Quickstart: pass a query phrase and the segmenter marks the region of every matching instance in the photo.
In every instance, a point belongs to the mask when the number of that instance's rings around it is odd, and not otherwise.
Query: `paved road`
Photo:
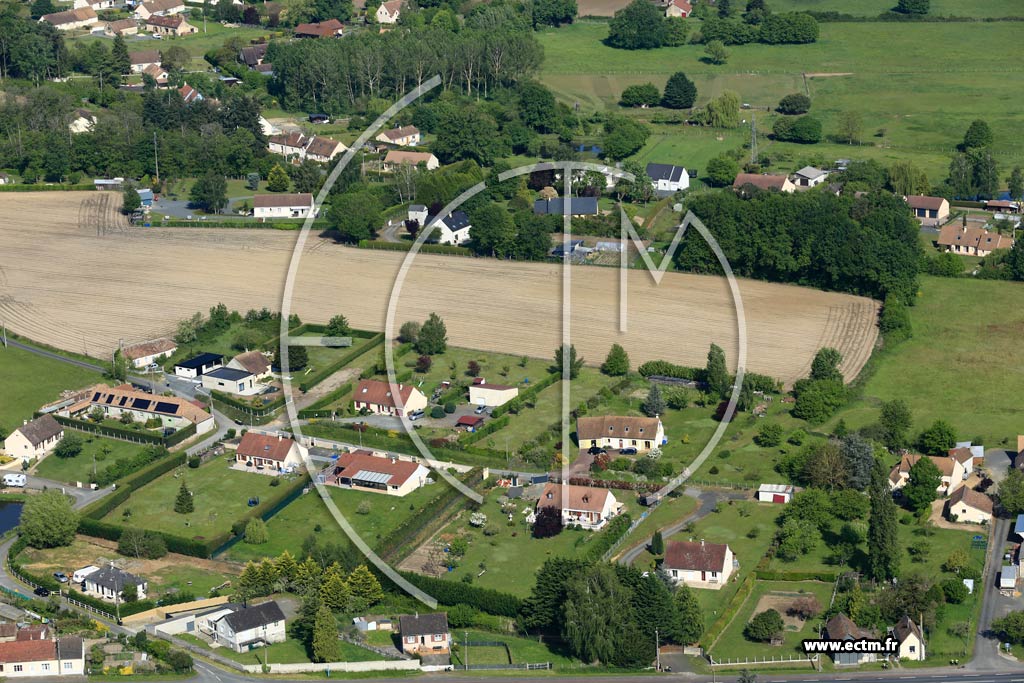
[[[699,508],[687,516],[662,529],[663,536],[667,537],[678,532],[690,523],[698,521],[711,513],[719,502],[729,500],[741,500],[749,498],[749,494],[741,492],[727,492],[703,490],[688,486],[684,491],[684,495],[697,499],[700,503]],[[651,537],[647,537],[637,545],[624,552],[619,558],[618,563],[628,565],[632,564],[640,554],[644,551],[651,541]]]
[[[24,344],[18,341],[11,339],[7,339],[7,345],[39,355],[82,368],[93,370],[100,373],[104,373],[106,369],[91,363],[74,359],[55,353],[29,345]]]
[[[1012,464],[1016,455],[1015,451],[999,448],[991,448],[985,450],[984,457],[984,466],[988,471],[990,476],[997,484],[1003,480]]]
[[[1003,562],[1002,558],[1005,542],[1012,528],[1011,519],[997,519],[991,529],[990,548],[981,580],[984,586],[982,611],[977,628],[977,635],[972,660],[969,666],[972,670],[987,671],[1005,669],[1010,662],[998,654],[999,641],[990,631],[992,621],[1002,616],[1011,609],[1020,609],[1019,600],[1002,596],[998,590],[997,583]]]

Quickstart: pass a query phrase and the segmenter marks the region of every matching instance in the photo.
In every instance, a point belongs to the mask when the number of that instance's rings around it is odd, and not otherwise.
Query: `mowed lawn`
[[[886,164],[898,158],[913,160],[927,172],[932,183],[943,180],[950,156],[972,119],[982,116],[992,124],[996,139],[995,154],[1002,168],[1024,163],[1024,140],[1016,134],[1018,107],[1013,94],[1024,84],[1024,73],[1004,66],[1021,62],[1024,53],[1015,22],[952,23],[822,23],[817,44],[774,46],[756,44],[730,47],[729,63],[717,67],[702,63],[703,45],[689,45],[646,51],[623,51],[604,46],[607,24],[583,23],[539,33],[546,57],[540,78],[564,101],[592,109],[617,108],[618,97],[626,86],[650,81],[661,87],[674,71],[684,71],[698,85],[698,107],[723,90],[734,90],[755,109],[758,131],[769,133],[774,115],[767,113],[785,93],[810,91],[814,104],[811,112],[822,120],[826,136],[837,133],[839,115],[850,110],[863,114],[863,145],[774,143],[762,137],[758,151],[787,166],[818,154],[830,162],[839,157],[875,158]],[[654,135],[639,155],[641,161],[681,163],[700,169],[708,158],[749,140],[749,115],[745,126],[733,131],[709,131],[681,125],[654,126]],[[645,121],[666,111],[655,109],[629,112]],[[984,113],[977,110],[977,101],[986,102]],[[943,56],[940,64],[935,59],[937,46]],[[892,45],[900,45],[897,59],[892,52]]]
[[[267,544],[251,545],[239,541],[226,552],[226,559],[245,561],[277,556],[286,549],[298,558],[304,540],[312,533],[333,542],[348,544],[348,538],[318,494],[311,492],[297,499],[275,515],[267,523],[270,539]],[[382,538],[422,508],[424,504],[442,492],[443,483],[436,483],[417,489],[403,498],[379,494],[329,487],[331,497],[345,518],[360,536],[372,547]]]
[[[93,471],[99,472],[118,461],[134,456],[144,449],[144,445],[97,436],[82,432],[67,430],[65,434],[74,434],[84,441],[82,452],[73,458],[60,458],[52,453],[41,460],[35,468],[34,475],[67,483],[88,481]]]
[[[166,474],[135,492],[123,503],[108,514],[106,519],[118,523],[200,539],[208,538],[230,531],[232,523],[240,518],[248,509],[249,497],[258,497],[262,501],[279,496],[283,488],[270,486],[273,477],[230,469],[224,459],[215,459],[196,469],[182,467]],[[174,503],[183,480],[193,495],[195,512],[187,514],[174,513]],[[126,509],[131,512],[125,517]]]
[[[895,0],[773,0],[770,6],[772,10],[777,12],[794,11],[816,11],[823,12],[832,11],[859,16],[875,16],[893,9],[896,4]],[[961,2],[957,0],[931,0],[929,15],[934,16],[951,16],[984,18],[1024,16],[1024,10],[1021,6],[1019,0],[988,0],[973,2]]]
[[[8,434],[27,420],[32,420],[34,412],[43,404],[58,400],[63,389],[76,389],[102,382],[104,378],[99,373],[61,362],[10,346],[5,348],[0,345],[0,375],[3,379],[3,397],[0,401],[0,433]]]
[[[1009,445],[1012,450],[1020,427],[1018,391],[1024,378],[1024,349],[1020,344],[1024,326],[1024,284],[1011,282],[923,277],[916,307],[910,308],[915,337],[880,356],[876,370],[864,387],[863,398],[825,425],[828,429],[841,417],[854,429],[877,419],[880,402],[898,398],[907,402],[913,413],[912,434],[916,434],[938,419],[949,421],[964,440],[980,437],[985,446]]]
[[[803,639],[817,637],[820,617],[792,624],[789,618],[783,633],[783,644],[781,648],[768,643],[750,641],[744,635],[744,629],[754,615],[769,608],[775,609],[786,618],[783,606],[803,597],[814,596],[823,608],[827,608],[830,601],[833,587],[830,583],[811,581],[794,582],[768,581],[757,581],[754,589],[710,651],[718,659],[732,659],[744,657],[773,657],[795,655],[802,651],[800,644]],[[761,602],[764,597],[777,602]]]

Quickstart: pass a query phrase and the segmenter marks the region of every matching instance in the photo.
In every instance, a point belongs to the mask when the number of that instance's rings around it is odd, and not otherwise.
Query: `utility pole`
[[[661,671],[660,655],[659,632],[657,628],[655,630],[656,660],[656,671]]]
[[[157,182],[159,183],[160,174],[159,173],[158,148],[157,141],[157,134],[155,130],[154,132],[153,138],[154,144],[155,172]]]
[[[468,630],[464,632],[464,649],[465,653],[464,660],[464,665],[467,671],[468,670],[469,664],[468,634]]]

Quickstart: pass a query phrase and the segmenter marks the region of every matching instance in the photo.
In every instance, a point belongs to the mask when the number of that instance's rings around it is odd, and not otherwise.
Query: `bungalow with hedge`
[[[292,439],[284,437],[280,434],[270,434],[248,431],[243,436],[236,449],[235,461],[244,467],[272,473],[287,472],[301,467],[308,452],[306,448]]]
[[[371,414],[398,417],[426,409],[428,402],[426,396],[412,385],[397,383],[397,396],[392,393],[392,387],[390,382],[367,379],[361,381],[357,387],[353,397],[354,406],[357,411],[366,411]]]
[[[588,449],[594,446],[609,449],[636,448],[638,452],[645,452],[662,445],[666,442],[663,425],[659,417],[608,416],[599,417],[580,417],[577,422],[577,438],[581,449]]]

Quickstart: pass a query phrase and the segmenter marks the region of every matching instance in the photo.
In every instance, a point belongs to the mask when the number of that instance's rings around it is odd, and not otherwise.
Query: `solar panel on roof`
[[[100,396],[100,394],[99,392],[95,392],[91,400],[94,402],[98,401]]]
[[[112,395],[108,395],[105,402],[108,404],[112,403],[116,397],[117,396]]]
[[[372,483],[386,484],[393,476],[389,474],[364,470],[359,470],[352,478],[353,480],[364,481]]]
[[[156,402],[155,412],[172,413],[176,413],[178,408],[177,404],[169,402]]]
[[[122,396],[120,400],[118,405],[120,406],[124,406],[130,397],[126,396]]]
[[[135,398],[132,402],[132,408],[140,410],[148,410],[151,403],[153,402],[148,399],[140,398]]]

